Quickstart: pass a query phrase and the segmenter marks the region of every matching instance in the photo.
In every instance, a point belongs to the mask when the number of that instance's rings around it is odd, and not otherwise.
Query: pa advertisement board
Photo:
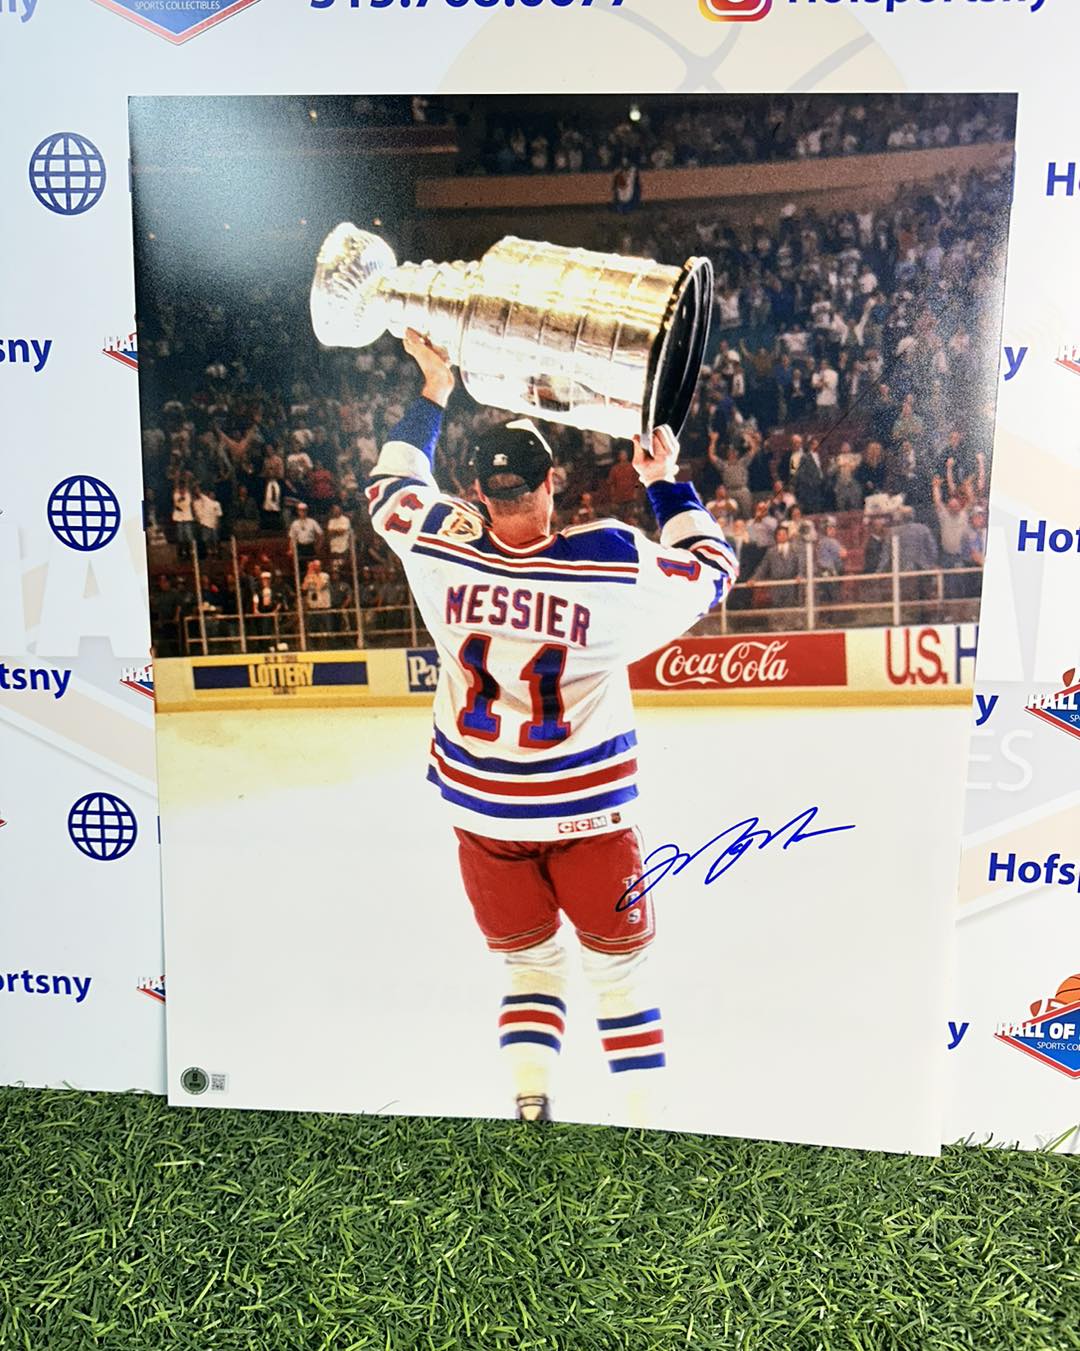
[[[1060,123],[1079,17],[1061,0],[937,0],[530,4],[227,3],[18,0],[0,14],[13,68],[0,97],[12,134],[0,152],[9,219],[2,269],[8,319],[0,366],[13,441],[0,500],[0,626],[0,864],[5,874],[3,999],[21,1050],[1,1071],[13,1082],[163,1087],[157,776],[144,670],[154,632],[156,686],[173,701],[158,719],[165,868],[198,894],[221,887],[256,836],[308,871],[271,882],[275,966],[255,1013],[234,999],[217,1026],[231,1041],[206,1047],[198,1027],[268,931],[232,899],[200,947],[196,905],[187,948],[168,961],[193,1041],[175,1044],[169,1091],[177,1103],[318,1105],[502,1115],[516,1110],[491,1031],[503,986],[467,904],[450,824],[421,794],[433,701],[450,660],[407,577],[368,575],[331,553],[327,499],[312,501],[332,604],[287,603],[292,557],[254,505],[237,540],[236,577],[269,570],[283,604],[257,616],[229,603],[230,534],[191,511],[200,576],[179,564],[168,470],[143,475],[148,456],[208,457],[215,402],[223,389],[220,436],[240,443],[248,428],[231,406],[236,381],[263,398],[275,431],[313,433],[305,452],[317,470],[319,425],[292,412],[309,398],[348,405],[350,380],[406,378],[399,338],[364,349],[323,343],[287,296],[326,232],[348,219],[412,262],[479,262],[507,236],[680,267],[692,255],[716,270],[705,419],[721,463],[696,455],[692,409],[680,460],[715,507],[744,578],[693,634],[666,633],[631,660],[643,833],[691,853],[734,781],[742,817],[766,824],[788,788],[831,789],[857,763],[862,797],[834,819],[856,830],[751,852],[707,888],[683,871],[656,886],[650,953],[669,1064],[650,1124],[922,1149],[959,1137],[1047,1144],[1078,1120],[1069,1062],[1076,948],[1073,735],[1077,520],[1074,212],[1080,169]],[[878,377],[857,312],[865,258],[840,260],[828,223],[841,216],[884,218],[919,270],[927,260],[949,293],[959,240],[947,219],[936,243],[895,208],[907,190],[948,204],[948,183],[1006,176],[1009,194],[980,204],[1010,237],[1003,325],[1001,249],[980,246],[979,342],[938,348],[919,322],[877,355],[918,365],[902,465],[934,456],[950,497],[940,380],[970,359],[969,378],[943,415],[975,414],[951,476],[974,539],[925,512],[937,559],[908,531],[900,567],[900,509],[921,497],[897,481],[896,417],[861,429]],[[321,999],[367,1016],[351,970],[310,978],[280,969],[282,941],[304,941],[293,967],[317,971],[328,933],[359,947],[354,911],[301,921],[303,901],[353,879],[370,828],[396,847],[360,887],[365,896],[455,892],[459,911],[377,908],[380,956],[398,976],[390,1001],[410,1056],[401,1099],[378,1098],[389,1063],[325,1066],[256,1089],[259,1020],[296,979],[315,1033]],[[818,535],[801,574],[760,562],[722,446],[749,423],[794,433],[793,402],[825,471],[823,500],[764,437],[780,482],[746,489]],[[571,969],[554,1116],[596,1120],[643,1119],[606,1069],[590,978]],[[400,1004],[411,981],[425,1009],[458,981],[471,1030],[460,1074],[428,1071],[415,1012]],[[540,418],[557,455],[591,455],[599,482],[569,481],[564,504],[605,516],[622,437]],[[808,920],[789,898],[793,863],[824,898],[821,920],[852,942],[816,975],[785,961],[777,935]],[[776,1040],[803,1023],[834,1110],[786,1103]],[[769,334],[754,277],[791,266],[813,293],[802,324]],[[139,183],[139,135],[172,99],[195,119]],[[472,371],[457,360],[435,484],[468,501],[471,484],[445,479],[447,451],[466,467],[458,417]],[[489,137],[483,97],[506,88],[548,97],[542,114]],[[329,431],[371,471],[383,443],[360,406]],[[861,854],[858,810],[903,814],[901,898],[893,836]],[[786,333],[794,389],[763,398],[755,359]],[[732,963],[727,1004],[675,987],[684,974],[715,992],[706,951]],[[832,378],[810,367],[825,332],[838,395],[831,429],[816,424]],[[577,91],[617,90],[618,121],[600,128]],[[205,759],[230,751],[254,765],[200,786]],[[906,1072],[921,1085],[884,1135],[877,1130]],[[748,925],[763,893],[776,971]],[[521,377],[517,334],[487,381]],[[235,685],[195,690],[196,671],[233,666]],[[279,213],[260,211],[261,175],[279,173]],[[757,138],[749,104],[771,91],[768,134]],[[714,897],[753,868],[734,915]],[[350,794],[375,807],[347,816],[348,852],[337,815]],[[846,552],[837,572],[816,565],[832,539]],[[319,796],[318,755],[344,791]],[[966,826],[944,801],[967,782]],[[490,394],[475,401],[494,418],[518,412]],[[170,394],[165,376],[188,363],[194,380]],[[344,511],[361,546],[366,504]],[[450,975],[425,952],[421,913]],[[799,95],[809,115],[796,127],[783,103]],[[251,306],[266,318],[232,344]],[[992,480],[989,529],[974,513]],[[288,746],[292,776],[267,769]],[[179,184],[205,209],[194,225]],[[878,484],[877,439],[893,481]],[[268,135],[255,105],[281,113]],[[152,244],[173,257],[154,276]],[[924,110],[892,120],[904,97]],[[900,937],[880,921],[904,910]]]

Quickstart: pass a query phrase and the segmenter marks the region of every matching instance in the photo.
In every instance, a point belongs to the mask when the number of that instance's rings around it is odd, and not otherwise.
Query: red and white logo
[[[1080,375],[1080,343],[1065,343],[1059,349],[1055,360],[1056,364],[1073,373]]]
[[[846,651],[844,634],[788,635],[782,638],[684,638],[630,667],[631,685],[635,689],[728,688],[757,688],[835,685],[846,685]]]
[[[772,0],[698,0],[702,14],[707,18],[714,21],[725,21],[746,22],[764,19],[769,13],[772,6]]]

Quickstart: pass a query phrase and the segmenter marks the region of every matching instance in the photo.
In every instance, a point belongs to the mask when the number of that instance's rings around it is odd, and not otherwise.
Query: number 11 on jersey
[[[521,726],[518,745],[528,749],[544,749],[558,745],[570,735],[571,727],[565,720],[561,684],[568,650],[562,644],[549,644],[542,646],[519,674],[527,688],[534,718]],[[460,733],[488,741],[499,739],[502,717],[493,710],[503,691],[487,667],[491,637],[475,634],[464,642],[458,658],[471,681],[465,705],[457,718]]]

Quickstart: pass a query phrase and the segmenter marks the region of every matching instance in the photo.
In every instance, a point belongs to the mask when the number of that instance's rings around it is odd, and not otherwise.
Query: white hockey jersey
[[[571,528],[521,548],[502,542],[478,507],[440,493],[430,465],[442,415],[434,404],[419,398],[384,445],[366,493],[374,526],[402,560],[418,608],[438,650],[440,664],[428,779],[438,787],[457,825],[481,835],[506,840],[552,840],[622,829],[633,822],[637,785],[636,738],[627,666],[685,631],[728,592],[738,573],[734,555],[690,484],[657,484],[648,495],[662,523],[661,546],[621,522],[607,521]]]

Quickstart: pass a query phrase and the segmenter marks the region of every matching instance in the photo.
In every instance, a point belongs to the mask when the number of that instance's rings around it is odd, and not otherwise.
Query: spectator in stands
[[[751,576],[764,556],[766,550],[751,543],[746,520],[737,517],[729,526],[725,527],[725,536],[735,554],[739,564],[739,575],[745,578]],[[730,610],[746,610],[751,604],[751,592],[747,586],[737,586],[729,593],[727,605]]]
[[[865,448],[855,474],[865,499],[884,492],[886,487],[887,467],[883,448],[880,442],[871,441]]]
[[[947,499],[943,499],[941,476],[935,475],[932,481],[932,498],[937,518],[941,552],[941,566],[947,570],[963,567],[963,545],[972,525],[967,509],[956,492],[951,491]],[[945,595],[954,599],[962,593],[961,579],[945,576]]]
[[[721,477],[721,483],[727,494],[737,505],[737,514],[745,518],[752,513],[752,499],[749,487],[749,468],[754,452],[752,447],[741,454],[735,446],[729,445],[725,448],[723,459],[719,461],[715,459],[715,452],[710,451],[710,457],[719,470]]]
[[[778,522],[776,517],[769,512],[769,503],[765,500],[760,500],[755,504],[753,517],[747,525],[747,532],[751,544],[764,551],[771,547],[775,541],[775,536]]]
[[[797,503],[797,499],[794,493],[786,489],[783,482],[778,479],[774,482],[772,495],[767,504],[767,510],[777,523],[785,522],[791,510]]]
[[[331,507],[326,526],[326,533],[331,560],[346,558],[349,553],[353,534],[351,520],[343,511],[340,505],[335,504]]]
[[[172,495],[172,521],[174,526],[175,540],[179,549],[187,551],[194,539],[194,520],[192,486],[192,474],[183,473],[177,478]]]
[[[792,433],[788,450],[780,456],[778,472],[774,479],[778,477],[783,483],[791,483],[795,466],[801,461],[804,444],[803,436],[798,433]]]
[[[933,466],[933,472],[944,478],[947,465],[954,476],[954,485],[974,476],[974,460],[971,461],[968,474],[963,471],[968,467],[965,463],[966,458],[964,451],[962,430],[954,427],[949,434],[947,444],[939,453]]]
[[[321,464],[317,464],[308,477],[307,492],[315,512],[324,516],[337,497],[337,485],[331,472]]]
[[[348,635],[351,640],[351,645],[359,645],[354,608],[355,604],[351,582],[346,567],[345,561],[340,558],[333,558],[330,567],[330,583],[331,619],[330,630],[333,634]]]
[[[839,375],[827,356],[818,361],[812,375],[812,384],[819,420],[828,420],[834,415],[839,403]]]
[[[824,533],[817,538],[815,552],[815,563],[818,574],[825,577],[836,577],[843,574],[847,551],[839,542],[836,517],[826,516],[824,523]]]
[[[986,492],[985,469],[985,455],[979,451],[971,458],[964,456],[962,450],[959,455],[947,454],[944,463],[944,478],[948,496],[956,496],[966,505],[977,498],[984,499]]]
[[[905,505],[899,509],[894,535],[897,541],[897,567],[901,574],[928,572],[938,567],[938,547],[929,527],[915,519],[915,512],[911,506]],[[904,576],[901,581],[901,600],[906,601],[927,601],[932,597],[934,589],[931,578]],[[918,606],[913,612],[907,610],[904,617],[909,621],[919,623],[926,621],[925,606]],[[891,550],[886,550],[884,560],[886,566],[880,570],[891,570],[892,564]]]
[[[888,384],[882,383],[878,387],[870,406],[870,417],[872,440],[882,445],[892,439],[894,427],[900,411]]]
[[[775,542],[768,550],[750,580],[755,584],[786,582],[792,582],[803,574],[802,556],[789,540],[787,527],[781,523],[776,529]],[[766,599],[772,611],[766,623],[769,629],[783,629],[797,626],[794,615],[774,613],[800,605],[798,585],[772,585],[765,588]]]
[[[906,504],[898,510],[895,534],[899,544],[899,568],[900,572],[928,571],[938,567],[938,551],[937,544],[929,528],[916,520],[914,509]]]
[[[813,395],[808,385],[804,369],[801,364],[793,364],[791,368],[791,379],[786,398],[786,407],[787,417],[794,422],[804,419],[808,414],[812,405]]]
[[[330,632],[331,584],[330,574],[323,570],[321,562],[316,558],[308,562],[307,569],[301,584],[307,618],[308,630],[313,637],[313,646],[318,647],[324,646],[324,636]]]
[[[921,442],[925,432],[925,425],[914,409],[914,398],[910,395],[904,399],[900,415],[895,421],[891,430],[891,439],[893,443],[898,444],[904,441]]]
[[[319,523],[310,517],[307,502],[297,502],[296,507],[296,516],[289,528],[288,535],[300,563],[304,564],[315,556],[316,548],[324,533]]]
[[[192,484],[192,510],[197,527],[200,552],[207,556],[216,557],[219,550],[219,529],[222,516],[222,508],[212,491],[202,491],[198,484]]]
[[[814,543],[817,538],[817,530],[813,521],[805,517],[801,507],[797,503],[792,506],[784,523],[788,531],[788,538],[793,543],[807,542]]]
[[[273,472],[264,472],[264,478],[260,517],[260,523],[263,531],[277,533],[282,530],[284,505],[283,496],[283,481],[281,476]]]
[[[811,437],[806,447],[800,447],[797,453],[793,453],[791,461],[791,483],[796,499],[807,512],[813,514],[821,512],[824,507],[825,478],[820,449],[820,443],[817,437]]]
[[[840,586],[836,579],[843,575],[847,552],[839,541],[836,517],[825,517],[823,533],[819,535],[814,548],[815,574],[819,579],[817,590],[817,601],[819,608],[820,621],[825,627],[836,621],[835,613],[825,608],[835,605],[840,597]]]
[[[609,469],[606,481],[606,490],[608,502],[616,508],[637,499],[640,491],[640,483],[636,471],[631,463],[629,450],[621,446],[616,453],[616,459]]]
[[[252,594],[251,630],[258,649],[271,650],[274,644],[276,621],[282,610],[282,599],[279,591],[273,584],[273,576],[270,570],[263,570],[260,574],[259,581]]]
[[[706,503],[706,507],[713,519],[726,531],[732,526],[736,519],[740,517],[740,505],[728,493],[724,486],[721,484],[716,487],[714,497]]]
[[[617,213],[624,214],[632,211],[641,204],[641,188],[640,175],[636,166],[630,162],[629,158],[624,158],[612,178],[612,206]]]
[[[828,468],[828,476],[831,482],[831,491],[835,509],[840,512],[857,511],[861,509],[863,504],[863,489],[856,477],[861,458],[853,449],[850,441],[843,441]]]
[[[235,509],[232,525],[233,532],[237,538],[251,538],[258,533],[260,526],[260,511],[250,495],[246,484],[241,483],[237,486]]]
[[[966,568],[984,568],[986,551],[988,518],[986,506],[977,503],[970,510],[970,524],[961,541],[961,550],[960,554],[962,566]],[[972,575],[961,578],[963,595],[976,598],[981,592],[981,577]]]
[[[759,433],[744,428],[742,436],[749,454],[747,465],[749,490],[755,503],[762,498],[767,498],[771,493],[774,480],[771,458]]]
[[[285,460],[285,471],[289,479],[300,488],[305,488],[307,479],[314,466],[311,456],[308,452],[306,440],[299,431],[293,431],[292,436],[292,446]]]
[[[890,522],[886,516],[878,514],[868,518],[868,535],[864,549],[863,572],[867,574],[891,571],[891,536],[889,528]]]

